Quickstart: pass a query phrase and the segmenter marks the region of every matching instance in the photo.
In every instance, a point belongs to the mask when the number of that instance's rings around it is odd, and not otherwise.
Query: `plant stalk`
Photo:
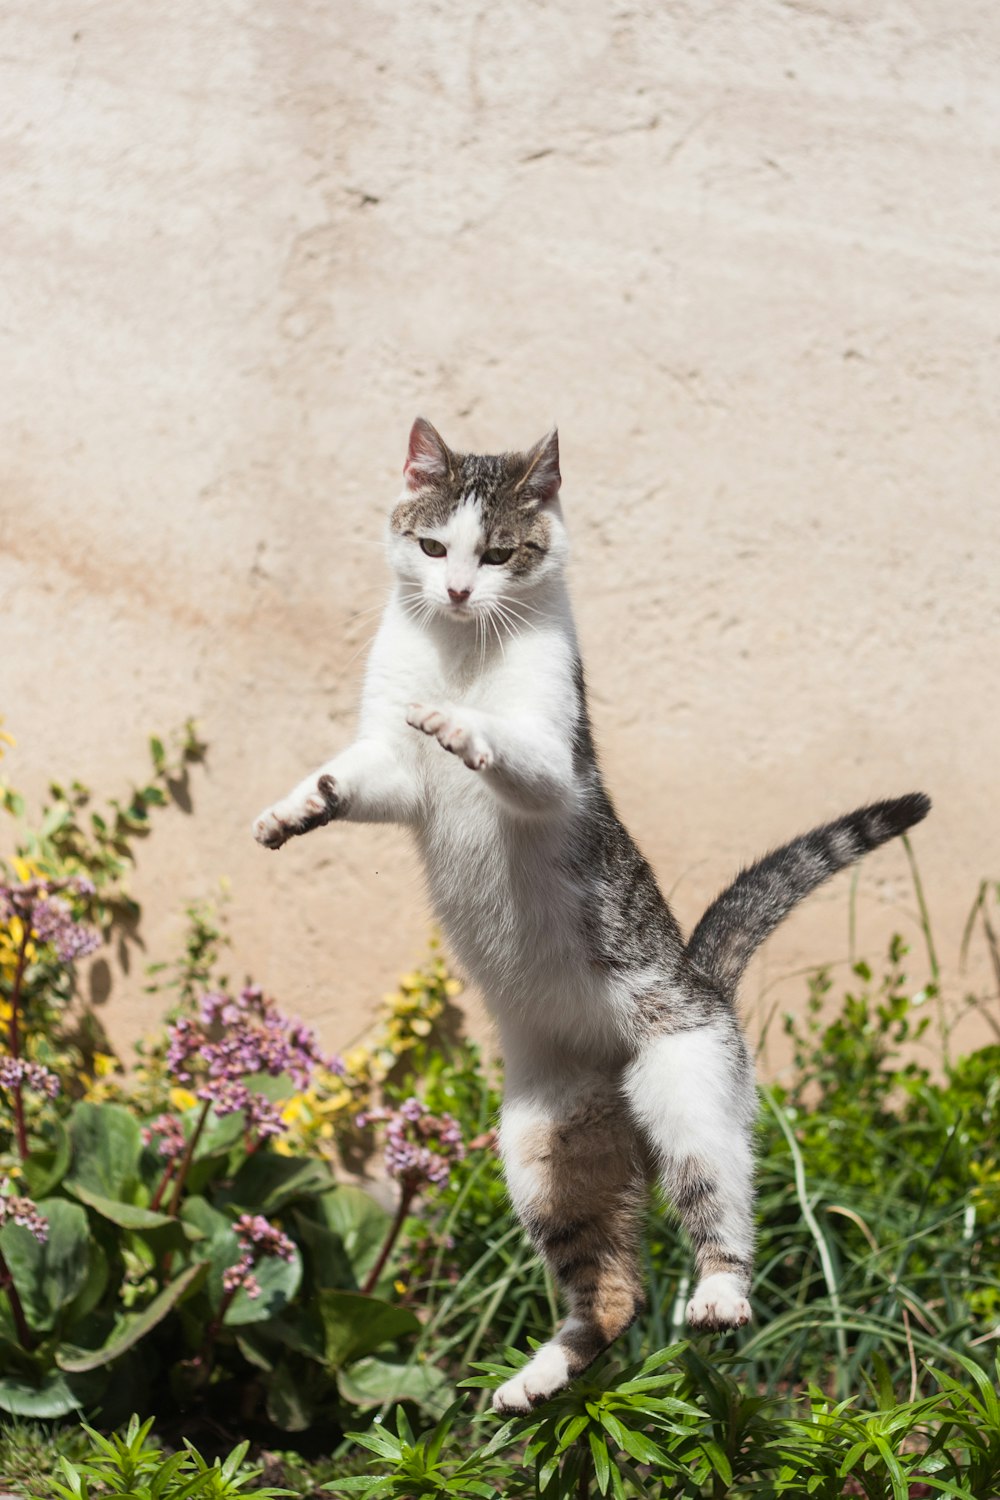
[[[404,1179],[399,1203],[396,1212],[376,1261],[360,1291],[365,1295],[370,1295],[377,1283],[404,1223],[417,1191],[416,1185],[408,1184]]]
[[[179,1210],[182,1193],[198,1141],[205,1125],[210,1107],[210,1102],[205,1100],[200,1115],[178,1171],[168,1213],[171,1217],[176,1217]]]
[[[21,1044],[19,1018],[19,1009],[27,958],[27,950],[31,933],[30,910],[27,917],[21,917],[22,935],[11,993],[11,1012],[8,1036],[9,1051],[13,1060],[21,1056]],[[22,1162],[28,1158],[29,1154],[23,1099],[23,1086],[20,1078],[13,1089],[13,1100],[18,1152]]]
[[[13,1276],[1,1252],[0,1253],[0,1288],[6,1292],[19,1342],[27,1351],[33,1347],[33,1340],[20,1298],[13,1280]]]

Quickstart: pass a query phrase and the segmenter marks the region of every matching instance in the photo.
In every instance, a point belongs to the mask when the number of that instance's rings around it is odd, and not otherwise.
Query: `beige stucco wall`
[[[1000,333],[1000,14],[990,0],[757,0],[744,4],[352,4],[304,0],[75,5],[14,0],[2,15],[1,711],[20,742],[6,769],[30,793],[72,774],[113,795],[143,766],[146,736],[195,715],[211,748],[206,770],[193,773],[194,814],[167,814],[139,860],[145,958],[167,957],[179,939],[181,907],[231,877],[234,958],[341,1045],[424,942],[427,911],[404,834],[338,827],[270,856],[250,841],[250,817],[349,737],[362,662],[386,576],[377,545],[414,413],[425,412],[456,447],[523,446],[559,420],[577,607],[604,761],[618,803],[689,924],[742,857],[873,796],[926,787],[937,808],[916,839],[942,956],[951,968],[979,877],[997,873],[998,623],[997,374]],[[846,956],[848,883],[844,877],[774,939],[746,994],[805,963]],[[916,931],[900,847],[871,858],[860,882],[860,945],[873,953],[893,927]],[[105,1009],[120,1038],[140,1030],[148,1004],[137,960]]]

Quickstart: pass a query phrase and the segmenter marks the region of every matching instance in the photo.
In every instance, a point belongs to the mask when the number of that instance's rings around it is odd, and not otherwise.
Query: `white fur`
[[[707,1277],[699,1284],[687,1305],[686,1320],[693,1329],[705,1328],[712,1329],[742,1327],[751,1320],[752,1310],[737,1277],[729,1273],[721,1272]]]
[[[513,1378],[497,1388],[492,1399],[493,1410],[499,1414],[523,1414],[566,1386],[570,1378],[567,1354],[558,1337],[539,1348],[533,1357]],[[564,1326],[564,1333],[579,1324],[577,1320],[569,1318]]]
[[[634,1116],[639,1121],[658,1156],[666,1193],[671,1197],[675,1169],[692,1160],[714,1181],[722,1209],[717,1231],[728,1252],[750,1261],[753,1253],[752,1209],[754,1168],[749,1131],[756,1110],[752,1073],[733,1056],[733,1047],[741,1044],[733,1031],[720,1024],[653,1038],[625,1071],[624,1090]],[[686,1308],[691,1326],[736,1327],[748,1322],[752,1313],[739,1278],[727,1272],[711,1274],[698,1284]]]

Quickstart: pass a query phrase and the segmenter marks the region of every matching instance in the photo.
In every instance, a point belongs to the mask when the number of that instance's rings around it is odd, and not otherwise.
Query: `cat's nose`
[[[471,589],[456,589],[449,587],[448,592],[449,598],[455,603],[464,603],[469,597],[471,593]]]

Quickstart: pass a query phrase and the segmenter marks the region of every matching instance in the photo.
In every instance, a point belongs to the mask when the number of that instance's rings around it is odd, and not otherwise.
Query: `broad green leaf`
[[[9,1267],[29,1325],[34,1332],[47,1332],[55,1326],[60,1310],[80,1292],[87,1280],[90,1261],[90,1236],[85,1212],[80,1206],[61,1199],[48,1199],[38,1204],[39,1211],[48,1222],[48,1238],[42,1244],[24,1227],[8,1222],[0,1232],[0,1248]]]
[[[80,1290],[66,1308],[63,1325],[71,1336],[78,1326],[99,1304],[104,1294],[109,1278],[109,1267],[107,1254],[99,1243],[92,1239],[90,1243],[87,1278]]]
[[[359,1283],[363,1281],[366,1274],[372,1267],[385,1240],[391,1218],[366,1192],[351,1185],[344,1185],[315,1199],[315,1207],[326,1227],[339,1235]]]
[[[419,1321],[411,1311],[359,1293],[326,1290],[318,1293],[316,1301],[325,1336],[325,1362],[330,1368],[338,1369],[349,1361],[373,1352],[383,1344],[419,1331]]]
[[[271,1216],[294,1199],[306,1196],[316,1196],[329,1191],[334,1181],[330,1168],[326,1163],[309,1157],[289,1157],[267,1152],[256,1152],[244,1160],[230,1186],[215,1197],[220,1206],[234,1205],[251,1212]]]
[[[297,1382],[291,1369],[286,1363],[280,1363],[267,1380],[267,1415],[277,1427],[290,1432],[305,1431],[312,1423],[315,1416],[315,1404],[309,1398],[301,1382]]]
[[[52,1419],[62,1417],[80,1408],[99,1394],[99,1388],[81,1386],[79,1382],[70,1382],[60,1371],[49,1371],[36,1386],[24,1379],[13,1376],[0,1378],[0,1409],[14,1415],[39,1419]]]
[[[110,1338],[99,1350],[72,1352],[68,1350],[57,1352],[57,1362],[61,1369],[73,1373],[90,1371],[104,1366],[130,1349],[167,1316],[204,1272],[206,1263],[200,1262],[189,1267],[170,1283],[141,1312],[124,1315]]]
[[[77,1199],[93,1209],[103,1217],[122,1228],[139,1231],[168,1227],[176,1222],[172,1217],[164,1213],[147,1209],[113,1198],[109,1198],[76,1181],[67,1184],[68,1191]]]
[[[76,1105],[69,1125],[73,1151],[70,1182],[110,1199],[128,1199],[137,1179],[142,1146],[140,1126],[129,1110],[113,1103],[95,1104],[84,1101]]]
[[[240,1288],[226,1312],[223,1320],[226,1327],[233,1327],[266,1321],[282,1311],[293,1298],[301,1282],[302,1266],[300,1255],[296,1248],[290,1262],[274,1256],[263,1258],[255,1266],[252,1272],[260,1287],[260,1295],[252,1299],[244,1288]],[[217,1268],[214,1264],[209,1283],[214,1290]],[[235,1235],[233,1239],[235,1249],[232,1264],[240,1257]],[[220,1299],[222,1292],[220,1273],[219,1278]]]
[[[357,1290],[357,1278],[340,1235],[300,1212],[295,1212],[296,1236],[306,1249],[312,1284],[317,1288]]]
[[[63,1179],[69,1167],[71,1158],[71,1144],[69,1135],[62,1121],[56,1117],[52,1117],[48,1125],[53,1135],[45,1145],[33,1148],[27,1160],[21,1165],[29,1195],[36,1200],[47,1197]]]
[[[361,1408],[377,1407],[390,1402],[411,1400],[424,1409],[437,1414],[446,1405],[452,1393],[446,1378],[440,1370],[429,1364],[396,1364],[367,1355],[337,1372],[338,1390],[344,1399]]]

